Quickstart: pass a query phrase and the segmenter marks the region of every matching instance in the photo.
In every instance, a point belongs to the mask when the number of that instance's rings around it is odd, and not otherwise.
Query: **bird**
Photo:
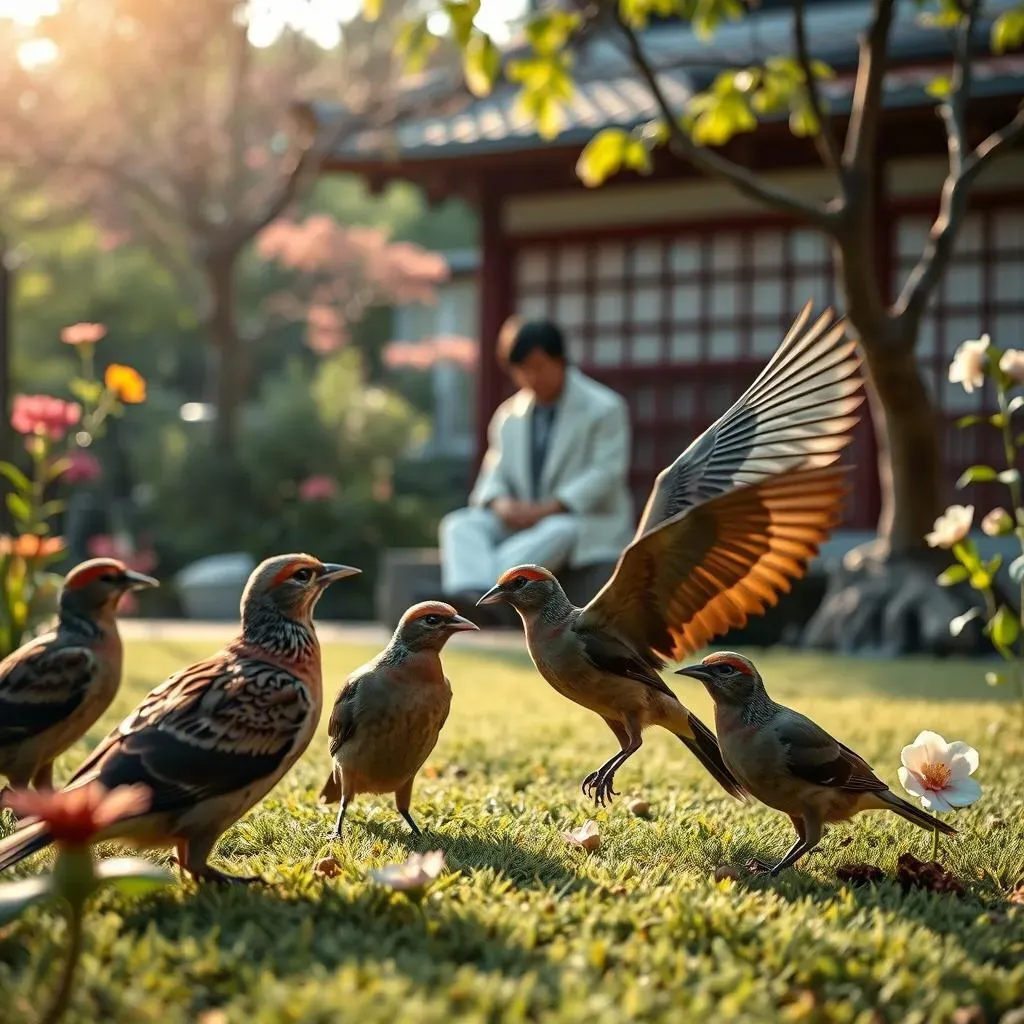
[[[810,324],[812,305],[808,302],[759,376],[736,402],[657,477],[634,538],[619,559],[612,577],[583,609],[572,605],[552,571],[534,564],[508,568],[478,603],[507,602],[521,615],[530,655],[541,675],[557,692],[602,716],[621,748],[582,781],[582,792],[601,807],[615,795],[615,773],[641,747],[643,729],[655,724],[675,733],[726,791],[742,800],[742,789],[723,761],[713,733],[683,705],[658,674],[669,659],[679,661],[773,605],[800,575],[841,517],[848,470],[835,464],[850,440],[863,397],[856,346],[829,309]]]
[[[332,836],[341,839],[344,818],[350,802],[360,793],[394,793],[396,808],[416,836],[422,834],[410,811],[411,794],[416,775],[435,746],[450,709],[452,690],[441,663],[440,652],[449,638],[457,632],[477,630],[477,626],[446,603],[429,601],[414,605],[404,613],[387,647],[373,659],[353,672],[337,696],[329,724],[329,748],[334,766],[318,797],[321,803],[341,802]]]
[[[700,664],[679,668],[676,673],[700,680],[714,701],[717,734],[725,763],[751,796],[789,816],[798,834],[795,842],[774,867],[756,859],[757,867],[775,876],[815,848],[821,840],[825,823],[844,821],[865,810],[890,810],[923,829],[954,835],[958,831],[892,792],[875,774],[863,758],[804,715],[770,699],[758,670],[749,659],[725,650],[706,656]]]
[[[54,760],[81,739],[108,710],[121,683],[123,652],[116,616],[119,600],[128,591],[157,587],[158,580],[131,569],[117,559],[97,558],[79,563],[66,574],[59,595],[56,628],[24,644],[0,662],[0,774],[7,777],[10,788],[52,790]]]
[[[306,750],[320,719],[322,704],[321,652],[312,621],[314,607],[329,584],[361,571],[345,565],[326,563],[306,554],[294,553],[269,558],[253,569],[242,595],[240,633],[219,652],[180,671],[160,684],[97,746],[72,777],[65,792],[98,782],[107,791],[124,786],[145,786],[153,796],[148,810],[114,821],[97,836],[97,841],[118,838],[141,847],[176,846],[179,865],[197,880],[224,883],[259,882],[260,878],[227,875],[207,863],[218,837],[271,790]],[[44,821],[26,821],[19,830],[0,842],[0,872],[52,842]]]

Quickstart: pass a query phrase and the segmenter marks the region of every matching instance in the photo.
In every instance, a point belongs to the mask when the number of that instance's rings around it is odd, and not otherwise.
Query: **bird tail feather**
[[[877,793],[878,797],[888,808],[907,820],[928,831],[937,831],[946,835],[956,835],[958,830],[890,791]]]
[[[339,801],[342,795],[340,782],[336,771],[332,770],[322,788],[319,794],[318,801],[323,804],[331,804]]]
[[[741,801],[746,799],[745,792],[724,762],[718,742],[713,732],[691,713],[687,719],[694,735],[688,736],[681,733],[676,734],[679,738],[696,757],[705,768],[730,795]]]
[[[49,846],[52,841],[48,826],[43,822],[37,821],[19,829],[0,842],[0,872],[12,867],[27,857]]]

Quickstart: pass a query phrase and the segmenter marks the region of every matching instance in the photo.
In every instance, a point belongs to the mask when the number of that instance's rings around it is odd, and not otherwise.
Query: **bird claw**
[[[611,775],[599,777],[592,789],[592,795],[596,806],[604,807],[612,802],[612,798],[619,795],[613,788],[613,782],[614,774]]]
[[[591,799],[594,795],[596,786],[600,777],[600,771],[593,771],[583,781],[581,785],[581,790],[584,796]]]

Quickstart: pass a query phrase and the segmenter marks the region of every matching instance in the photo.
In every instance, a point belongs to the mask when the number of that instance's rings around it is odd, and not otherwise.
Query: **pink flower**
[[[8,790],[1,803],[23,818],[39,819],[46,824],[52,838],[58,843],[68,846],[84,846],[91,842],[103,829],[116,822],[145,812],[151,804],[152,792],[146,785],[136,784],[118,787],[108,791],[97,781],[73,789],[60,791]]]
[[[43,435],[59,441],[66,433],[68,428],[79,422],[82,408],[76,403],[70,403],[48,395],[15,395],[13,402],[11,424],[15,431],[28,435]]]
[[[96,323],[82,322],[64,328],[61,332],[61,342],[71,345],[94,344],[102,339],[108,331],[104,325]]]
[[[304,502],[309,502],[321,500],[329,500],[335,497],[339,491],[335,479],[323,474],[316,474],[308,477],[300,483],[298,490],[299,498]]]
[[[65,482],[72,484],[93,482],[102,476],[102,467],[95,455],[85,449],[74,448],[68,457],[68,466],[62,475]]]

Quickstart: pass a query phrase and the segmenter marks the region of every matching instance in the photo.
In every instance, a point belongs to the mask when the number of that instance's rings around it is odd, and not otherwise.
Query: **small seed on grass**
[[[319,876],[329,878],[335,877],[341,874],[342,870],[340,863],[336,858],[330,856],[319,859],[314,866],[314,873]]]
[[[739,871],[732,864],[724,864],[717,866],[714,872],[714,879],[717,883],[728,879],[734,881],[739,879],[740,875]]]
[[[647,817],[650,812],[650,806],[648,802],[642,798],[638,797],[629,801],[628,808],[633,815],[640,817]]]

